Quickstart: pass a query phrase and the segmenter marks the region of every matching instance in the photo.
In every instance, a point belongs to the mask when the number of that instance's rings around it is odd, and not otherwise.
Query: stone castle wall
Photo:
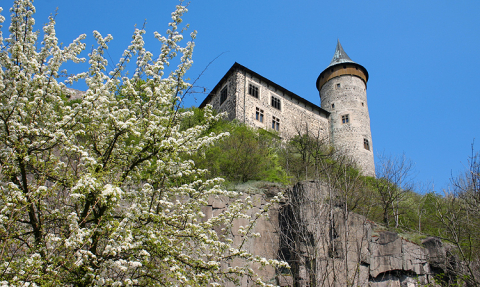
[[[349,75],[341,75],[330,80],[323,85],[320,91],[321,103],[322,108],[330,112],[331,144],[335,147],[354,159],[366,175],[374,176],[375,172],[371,131],[366,92],[366,86],[364,81],[360,77]],[[343,117],[348,116],[348,122],[345,122]]]
[[[291,138],[296,135],[303,134],[308,130],[314,136],[320,135],[320,138],[328,137],[328,119],[320,114],[315,108],[298,101],[289,94],[245,72],[237,70],[237,116],[238,119],[240,115],[244,115],[244,119],[239,119],[248,125],[269,130],[273,130],[272,126],[273,116],[279,120],[279,127],[278,131],[283,138]],[[258,99],[248,94],[249,85],[253,85],[259,89]],[[272,106],[272,96],[280,100],[280,110]],[[262,123],[256,116],[257,108],[263,111],[264,115]]]
[[[201,105],[212,104],[215,110],[228,113],[228,120],[235,119],[250,126],[278,132],[282,138],[289,139],[297,135],[307,133],[331,145],[341,152],[354,160],[365,175],[375,176],[375,171],[372,140],[366,93],[366,85],[363,79],[356,75],[342,74],[336,70],[348,71],[348,67],[343,69],[334,67],[327,70],[340,75],[332,78],[330,74],[322,75],[327,76],[329,80],[322,85],[320,90],[321,108],[248,69],[236,63],[221,80]],[[222,104],[220,100],[222,92],[225,88],[228,90],[227,98]],[[344,122],[341,116],[348,116],[348,122]],[[252,94],[250,86],[255,87],[256,92]],[[279,105],[272,102],[272,97],[276,98]]]
[[[216,94],[212,97],[208,103],[218,112],[220,113],[227,112],[227,120],[233,120],[237,118],[236,108],[237,104],[236,100],[237,100],[236,94],[237,92],[237,85],[236,76],[237,75],[233,74],[225,80],[219,87]],[[221,91],[226,88],[227,90],[227,96],[226,100],[222,103],[220,101],[220,95]]]
[[[209,102],[218,112],[228,112],[228,119],[236,119],[250,126],[267,130],[276,130],[277,124],[273,129],[272,124],[275,118],[278,123],[278,131],[281,137],[287,139],[299,134],[303,134],[307,131],[312,135],[323,139],[327,139],[329,135],[329,126],[327,117],[317,107],[311,106],[300,101],[288,93],[279,89],[274,86],[247,72],[238,69],[233,73],[231,73],[224,83],[216,91]],[[226,85],[228,89],[228,96],[224,103],[220,105],[220,95],[222,90]],[[249,94],[249,85],[253,85],[258,88],[258,98]],[[272,106],[272,96],[280,100],[280,110]],[[257,112],[263,114],[257,116]]]

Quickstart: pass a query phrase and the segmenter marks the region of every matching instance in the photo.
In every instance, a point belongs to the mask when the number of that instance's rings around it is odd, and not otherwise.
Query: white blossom
[[[281,266],[285,263],[252,256],[230,237],[234,219],[247,219],[239,231],[247,241],[253,234],[255,222],[264,209],[253,215],[246,210],[252,207],[252,199],[234,191],[223,190],[221,178],[202,180],[205,170],[197,169],[194,162],[184,157],[225,137],[228,133],[204,135],[210,125],[225,115],[215,115],[211,106],[205,107],[205,123],[185,130],[180,128],[181,119],[192,114],[178,109],[190,86],[183,78],[191,65],[196,32],[191,32],[189,42],[182,33],[187,28],[182,19],[187,10],[184,5],[177,5],[165,35],[155,32],[154,36],[162,45],[158,56],[145,49],[145,29],[136,29],[130,44],[113,70],[109,71],[110,64],[105,55],[113,36],[92,32],[98,46],[90,50],[87,59],[82,57],[85,35],[81,35],[69,44],[61,45],[55,30],[55,18],[50,17],[39,33],[35,27],[33,0],[15,0],[12,8],[9,35],[4,35],[0,26],[0,214],[1,286],[126,286],[203,285],[222,286],[226,281],[248,275],[260,285],[266,286],[252,269],[253,264]],[[202,209],[212,197],[232,198],[224,213],[206,219]],[[70,60],[74,63],[88,62],[89,70],[63,79],[65,71],[62,65]],[[79,100],[69,101],[67,86],[83,79],[88,88]],[[231,266],[224,263],[233,258],[242,258],[242,266]],[[134,64],[134,71],[126,72]]]

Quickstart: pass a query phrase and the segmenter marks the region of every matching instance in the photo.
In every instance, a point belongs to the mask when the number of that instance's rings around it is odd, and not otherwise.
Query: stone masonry
[[[329,125],[328,121],[329,113],[323,109],[276,84],[243,66],[236,62],[199,107],[203,107],[207,104],[211,104],[216,111],[228,113],[228,119],[235,119],[248,125],[254,127],[278,131],[282,138],[290,138],[299,134],[303,134],[308,131],[310,134],[327,138],[328,134]],[[221,103],[221,93],[226,90],[227,98]],[[278,105],[274,106],[271,101],[277,101]],[[256,92],[252,93],[252,89],[256,89]]]
[[[373,151],[371,134],[370,129],[370,121],[367,103],[366,90],[365,82],[361,78],[350,75],[341,75],[330,80],[321,87],[320,91],[322,107],[330,112],[331,144],[356,160],[357,164],[368,174],[372,174],[372,170],[374,171]],[[344,119],[348,116],[348,122]]]
[[[372,140],[366,93],[366,83],[368,79],[368,73],[364,67],[352,61],[346,54],[338,41],[335,54],[331,63],[320,75],[317,81],[321,102],[321,107],[316,105],[249,69],[239,64],[235,63],[213,89],[201,104],[200,109],[210,103],[217,112],[227,112],[229,120],[237,120],[250,126],[278,132],[283,139],[287,139],[307,133],[333,146],[338,151],[354,160],[365,175],[375,176],[375,172]]]

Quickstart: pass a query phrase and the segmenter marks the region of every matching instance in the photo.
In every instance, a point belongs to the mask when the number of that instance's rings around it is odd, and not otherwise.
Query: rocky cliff
[[[437,286],[433,280],[435,276],[441,274],[445,278],[449,278],[445,262],[449,250],[437,238],[426,238],[422,246],[402,238],[396,233],[378,229],[375,223],[371,222],[361,215],[350,212],[341,204],[333,202],[333,192],[320,182],[301,182],[286,191],[288,200],[269,210],[269,217],[258,222],[255,230],[262,236],[248,242],[245,247],[249,252],[269,258],[278,258],[288,262],[292,268],[282,270],[264,269],[259,272],[269,283],[285,286],[370,286],[374,287],[399,286]],[[216,200],[205,208],[205,215],[220,212],[229,204]],[[259,194],[254,197],[260,209],[268,200],[268,195]],[[242,282],[242,286],[251,286],[252,282],[246,277]],[[233,233],[234,242],[242,240],[241,235]],[[236,225],[240,226],[243,222],[237,221]],[[233,265],[241,262],[232,262]]]

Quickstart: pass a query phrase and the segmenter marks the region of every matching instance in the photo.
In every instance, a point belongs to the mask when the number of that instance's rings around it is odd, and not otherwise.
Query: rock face
[[[402,238],[397,233],[386,231],[375,231],[376,225],[360,215],[346,211],[344,206],[332,204],[327,199],[333,196],[328,187],[318,182],[300,182],[288,191],[289,200],[270,212],[270,220],[262,220],[258,223],[256,231],[263,235],[250,244],[248,250],[256,254],[272,258],[277,258],[288,261],[292,269],[278,270],[263,270],[262,275],[271,283],[284,286],[361,286],[383,287],[392,286],[436,286],[433,278],[435,274],[445,272],[444,262],[446,254],[445,248],[438,239],[430,238],[425,241],[425,248]],[[243,286],[251,286],[250,282],[244,281]]]
[[[86,92],[70,88],[66,88],[67,94],[67,98],[69,98],[71,100],[78,100],[82,98],[85,93]]]
[[[423,285],[432,281],[429,275],[431,274],[428,262],[428,250],[422,247],[400,238],[396,233],[385,231],[380,233],[378,237],[373,237],[370,242],[371,250],[370,259],[371,257],[371,264],[369,270],[369,274],[371,278],[370,286],[405,286],[415,286],[419,284]]]
[[[279,227],[278,218],[279,206],[275,206],[269,209],[269,219],[263,218],[257,221],[255,227],[255,232],[260,234],[260,237],[247,239],[238,231],[241,226],[244,226],[249,222],[245,219],[238,219],[234,220],[232,229],[231,238],[236,246],[242,245],[242,248],[256,255],[268,258],[277,258],[280,239],[278,225]],[[226,211],[229,204],[229,199],[213,198],[209,200],[208,205],[203,207],[202,211],[205,215],[205,220],[218,215]],[[277,285],[277,271],[272,267],[268,266],[261,268],[255,268],[257,272],[267,283]],[[262,194],[251,195],[254,206],[249,212],[252,215],[263,209],[270,198]],[[240,286],[255,286],[254,279],[246,276],[240,280]],[[224,264],[231,266],[242,266],[246,263],[242,259],[236,258]],[[227,283],[224,287],[233,287],[238,285],[231,283]],[[215,231],[221,233],[219,229]],[[278,190],[274,192],[279,193]]]

